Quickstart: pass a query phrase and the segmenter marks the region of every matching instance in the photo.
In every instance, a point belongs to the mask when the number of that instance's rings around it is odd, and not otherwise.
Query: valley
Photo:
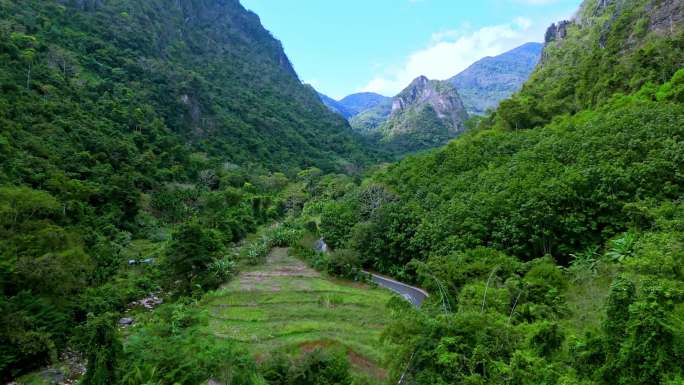
[[[379,2],[268,2],[244,0],[0,0],[0,380],[11,385],[558,385],[681,385],[684,381],[684,27],[684,3],[680,0],[591,0],[560,2],[479,2],[463,8],[445,0],[395,3],[390,9]],[[405,33],[430,39],[423,47],[411,52]],[[318,93],[329,84],[342,84],[339,101]],[[352,29],[334,23],[352,20],[373,19]],[[387,66],[376,66],[374,57],[384,52]],[[414,64],[436,76],[404,70]],[[491,56],[471,55],[486,47]],[[555,13],[569,16],[547,23]],[[263,18],[244,4],[260,8]]]

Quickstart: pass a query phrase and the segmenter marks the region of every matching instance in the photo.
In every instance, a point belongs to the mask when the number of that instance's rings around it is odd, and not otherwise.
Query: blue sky
[[[433,79],[446,79],[456,74],[481,57],[499,54],[529,41],[542,41],[544,32],[552,22],[571,17],[579,5],[581,0],[477,0],[473,1],[453,0],[241,0],[242,4],[259,15],[264,26],[283,43],[284,49],[302,80],[311,84],[323,93],[338,99],[351,93],[362,91],[371,91],[391,96],[397,93],[415,77],[425,75]]]

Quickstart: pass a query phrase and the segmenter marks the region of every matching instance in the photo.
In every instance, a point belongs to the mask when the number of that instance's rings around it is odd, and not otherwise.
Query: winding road
[[[387,277],[366,271],[362,271],[362,273],[370,277],[372,282],[380,286],[398,294],[417,308],[420,307],[423,302],[429,295],[426,291],[406,284]],[[325,253],[328,251],[328,246],[322,238],[315,242],[313,249],[318,252]]]
[[[382,287],[392,291],[398,294],[411,303],[414,307],[420,307],[423,302],[430,295],[425,291],[423,290],[392,279],[387,277],[365,271],[362,272],[371,277],[371,281]]]

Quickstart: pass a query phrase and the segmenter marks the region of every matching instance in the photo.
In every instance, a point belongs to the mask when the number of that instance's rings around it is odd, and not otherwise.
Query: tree
[[[607,320],[604,326],[607,336],[607,349],[609,353],[602,371],[604,382],[629,385],[650,384],[654,385],[664,383],[666,377],[676,373],[681,376],[684,356],[681,350],[681,342],[684,334],[677,324],[676,317],[673,313],[675,302],[681,301],[682,293],[673,286],[671,281],[646,280],[639,296],[634,299],[634,284],[621,278],[613,284],[608,302]]]
[[[334,248],[339,248],[343,246],[349,238],[351,229],[358,220],[356,209],[351,202],[341,202],[331,201],[324,206],[322,211],[320,227],[321,234],[325,240],[327,244]]]
[[[33,36],[28,35],[18,32],[13,32],[10,37],[13,44],[21,49],[20,56],[23,62],[27,64],[26,81],[26,88],[29,89],[31,80],[32,67],[36,54],[35,47],[37,43],[37,39]]]
[[[104,314],[96,317],[91,317],[85,325],[79,327],[76,341],[81,350],[87,358],[87,369],[82,381],[82,385],[111,385],[119,383],[120,374],[119,363],[123,354],[123,346],[119,338],[115,323],[115,319],[113,315],[109,313]]]
[[[58,200],[53,197],[49,193],[24,187],[0,187],[0,225],[8,226],[11,229],[20,223],[34,218],[38,215],[48,215],[56,212],[60,206]]]
[[[174,280],[180,281],[183,290],[187,290],[194,284],[203,285],[205,276],[208,271],[210,266],[220,254],[223,249],[223,245],[221,241],[220,236],[216,231],[205,229],[198,221],[194,220],[180,226],[173,236],[173,240],[169,248],[167,255],[167,265],[169,273]]]
[[[318,348],[307,354],[297,362],[292,362],[287,374],[287,384],[294,385],[308,385],[312,384],[323,385],[347,385],[353,383],[349,371],[349,363],[347,358],[343,351],[335,349],[331,350],[325,350]],[[278,383],[277,379],[274,383]]]

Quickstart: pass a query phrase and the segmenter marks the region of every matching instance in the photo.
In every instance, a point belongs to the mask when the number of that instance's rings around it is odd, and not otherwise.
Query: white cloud
[[[500,54],[529,41],[541,41],[546,25],[537,25],[527,18],[519,17],[505,24],[484,27],[473,31],[471,27],[465,25],[456,30],[441,31],[434,33],[426,47],[410,54],[399,68],[386,68],[363,87],[361,91],[376,92],[387,95],[395,95],[417,77],[423,75],[433,79],[446,79],[455,75],[477,60],[487,56],[492,56]],[[543,0],[526,0],[530,1],[545,1]]]

